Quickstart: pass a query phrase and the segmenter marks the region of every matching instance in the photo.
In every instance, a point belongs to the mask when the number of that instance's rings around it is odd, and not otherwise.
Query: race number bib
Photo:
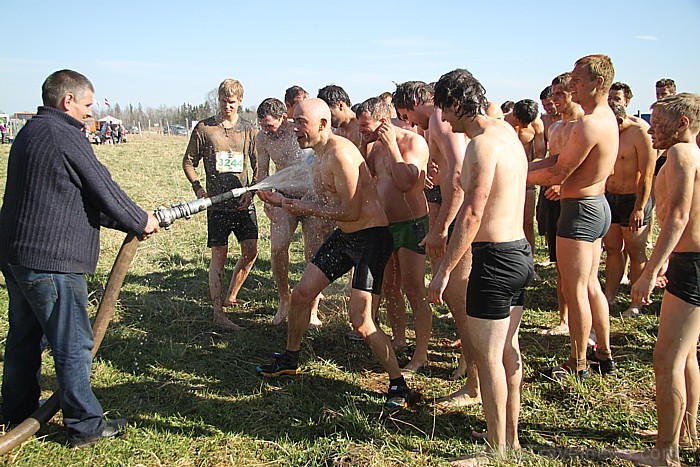
[[[239,173],[243,171],[244,159],[243,153],[230,151],[220,151],[215,153],[216,159],[216,171],[220,173]]]

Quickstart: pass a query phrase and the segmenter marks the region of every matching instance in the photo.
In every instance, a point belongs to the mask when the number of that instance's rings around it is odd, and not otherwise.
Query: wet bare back
[[[505,242],[524,238],[523,222],[528,162],[523,147],[514,131],[509,124],[501,120],[491,119],[483,133],[473,138],[467,148],[462,170],[461,180],[467,197],[473,191],[473,196],[488,196],[475,242]],[[483,162],[489,159],[496,162],[490,167]],[[475,173],[483,173],[479,179],[475,179]],[[491,177],[491,186],[485,186]],[[487,176],[492,169],[492,177]],[[513,220],[520,219],[519,223]]]

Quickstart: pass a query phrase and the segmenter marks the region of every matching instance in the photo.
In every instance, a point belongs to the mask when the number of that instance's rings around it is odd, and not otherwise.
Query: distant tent
[[[106,122],[111,124],[113,123],[122,124],[122,120],[116,118],[112,116],[109,115],[105,117],[100,119],[99,118],[99,122]]]

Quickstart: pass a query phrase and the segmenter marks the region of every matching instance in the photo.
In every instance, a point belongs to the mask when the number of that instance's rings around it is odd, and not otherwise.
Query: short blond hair
[[[602,54],[596,54],[583,57],[576,61],[575,66],[587,66],[590,76],[596,78],[600,76],[604,79],[603,87],[606,93],[608,93],[613,81],[615,74],[612,62],[609,56]]]
[[[232,79],[225,79],[219,86],[218,91],[218,95],[219,99],[232,97],[237,98],[242,101],[243,97],[244,91],[242,84],[238,80]]]
[[[692,132],[697,132],[700,128],[700,95],[692,93],[679,93],[679,94],[667,96],[657,101],[651,105],[652,111],[661,112],[663,115],[672,119],[678,119],[685,115],[689,121],[689,127]]]

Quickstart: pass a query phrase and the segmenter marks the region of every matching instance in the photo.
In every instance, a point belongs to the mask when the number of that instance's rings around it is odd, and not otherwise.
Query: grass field
[[[225,332],[212,324],[207,282],[209,251],[206,246],[206,216],[202,214],[178,222],[141,245],[124,284],[115,316],[93,366],[93,388],[110,418],[127,417],[131,423],[123,436],[81,451],[69,450],[59,414],[38,435],[0,460],[15,465],[206,465],[335,465],[342,466],[447,465],[447,459],[481,451],[484,443],[470,437],[471,431],[486,429],[480,405],[444,413],[427,401],[414,409],[389,415],[382,410],[387,378],[364,343],[347,340],[347,297],[343,292],[344,281],[331,285],[321,306],[324,327],[307,333],[302,348],[303,375],[267,381],[257,376],[254,366],[269,359],[271,352],[284,349],[286,329],[269,324],[277,305],[269,258],[269,223],[258,204],[260,228],[259,258],[239,297],[249,302],[246,306],[230,309],[232,319],[246,328],[241,332]],[[649,447],[635,432],[656,426],[652,356],[657,331],[660,294],[642,316],[622,321],[618,316],[626,307],[629,287],[622,286],[618,303],[611,311],[613,352],[620,366],[619,376],[603,378],[595,376],[583,383],[568,378],[559,385],[536,378],[536,369],[560,363],[568,353],[568,336],[542,337],[539,332],[557,322],[554,268],[537,268],[543,279],[528,290],[521,340],[525,371],[520,428],[522,445],[531,446],[522,453],[522,465],[628,465],[620,460],[602,461],[596,454],[603,449]],[[194,198],[180,166],[187,140],[183,137],[142,137],[122,145],[95,147],[99,158],[111,171],[115,180],[143,207],[150,208]],[[411,384],[429,398],[455,391],[462,383],[446,380],[457,361],[457,353],[446,346],[457,337],[453,322],[435,319],[430,354],[432,361],[427,371],[416,376]],[[96,275],[89,277],[91,314],[95,309],[124,234],[103,230],[101,258]],[[294,242],[291,253],[291,280],[298,281],[304,268],[301,242]],[[50,355],[45,355],[43,371],[43,393],[46,398],[56,386]],[[0,335],[4,339],[7,327],[7,291],[0,281]],[[0,180],[5,180],[9,145],[0,146]],[[699,454],[683,451],[683,463],[700,465]],[[540,244],[535,261],[544,260],[545,248]],[[231,256],[235,258],[239,251],[233,241]],[[405,364],[409,355],[400,355],[400,363]],[[436,316],[446,310],[433,307]]]

